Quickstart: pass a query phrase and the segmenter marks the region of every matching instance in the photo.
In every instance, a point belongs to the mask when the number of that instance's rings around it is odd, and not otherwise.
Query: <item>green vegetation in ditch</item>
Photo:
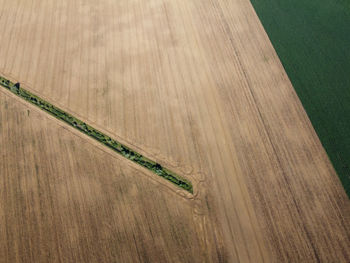
[[[63,121],[96,140],[110,148],[124,157],[144,167],[167,180],[193,194],[193,186],[189,181],[179,176],[173,172],[163,167],[159,164],[145,157],[101,132],[89,125],[37,96],[26,90],[6,79],[0,76],[0,84],[7,89],[16,95],[35,105],[59,119]]]
[[[350,198],[350,0],[251,0],[253,5],[284,67],[321,141],[328,154],[347,193]]]

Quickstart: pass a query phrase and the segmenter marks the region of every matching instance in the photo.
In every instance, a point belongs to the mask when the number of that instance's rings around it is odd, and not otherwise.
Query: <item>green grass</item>
[[[89,125],[41,98],[20,87],[16,87],[15,84],[0,76],[0,85],[10,91],[14,94],[31,103],[64,122],[79,130],[81,132],[93,138],[124,157],[134,162],[176,185],[193,194],[193,187],[191,182],[179,176],[173,172],[163,167],[159,164],[144,156],[115,140]]]
[[[254,7],[283,65],[323,145],[326,150],[349,197],[350,197],[350,0],[251,0]]]

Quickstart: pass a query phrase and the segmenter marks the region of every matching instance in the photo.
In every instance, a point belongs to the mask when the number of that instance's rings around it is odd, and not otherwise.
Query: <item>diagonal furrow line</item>
[[[0,77],[0,85],[19,97],[25,100],[56,117],[57,119],[61,120],[85,134],[93,138],[116,152],[126,158],[134,162],[183,189],[193,194],[193,187],[191,182],[181,177],[168,169],[163,167],[158,163],[140,154],[105,134],[57,107],[37,96],[23,88],[20,87],[19,83],[15,84],[1,76]]]

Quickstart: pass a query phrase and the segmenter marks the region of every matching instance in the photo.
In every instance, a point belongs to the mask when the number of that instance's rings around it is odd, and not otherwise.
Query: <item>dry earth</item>
[[[150,247],[148,237],[143,239],[138,232],[138,222],[147,222],[148,205],[160,211],[151,211],[165,219],[163,233],[170,231],[166,237],[159,233],[161,251],[170,254],[149,261],[248,262],[350,262],[350,203],[257,16],[248,0],[154,0],[48,1],[0,0],[0,74],[24,84],[26,88],[133,148],[192,181],[194,186],[194,197],[189,197],[151,176],[136,176],[131,172],[119,172],[129,165],[125,160],[113,161],[91,152],[87,158],[85,151],[77,147],[82,143],[67,133],[63,149],[55,138],[58,149],[36,148],[35,140],[43,143],[54,134],[59,137],[54,124],[25,123],[36,128],[42,135],[38,137],[29,131],[11,115],[12,111],[1,110],[2,120],[1,148],[6,147],[7,151],[2,156],[2,179],[20,174],[19,163],[9,157],[19,152],[27,170],[33,169],[33,163],[27,156],[40,149],[53,152],[38,159],[46,166],[45,176],[64,177],[66,185],[75,176],[75,184],[80,185],[84,180],[84,171],[92,170],[105,177],[104,187],[123,179],[122,184],[135,184],[138,198],[132,201],[141,208],[144,196],[155,204],[147,203],[133,226],[113,223],[113,231],[131,227],[135,240],[129,235],[126,240],[133,246],[137,243],[154,258],[158,253]],[[88,258],[95,255],[93,248],[103,254],[98,260],[109,262],[112,256],[124,249],[127,257],[147,262],[146,253],[124,248],[114,239],[108,242],[102,237],[104,244],[88,249],[80,242],[77,249]],[[173,214],[180,213],[182,207],[180,216],[188,226],[179,244],[171,233]],[[20,186],[16,180],[7,187],[12,194],[4,199],[7,206],[15,206],[20,214],[25,207],[23,201],[13,201]],[[26,224],[12,220],[4,229],[10,233],[0,241],[10,244],[19,242],[15,228]],[[109,205],[115,195],[120,195],[126,202],[130,194],[113,189],[100,209]],[[58,196],[50,200],[62,214],[67,209],[74,212],[77,208],[73,202],[67,202],[67,208],[61,208]],[[67,171],[60,174],[54,154],[67,163]],[[59,190],[54,182],[46,181],[47,197]],[[80,205],[92,213],[97,208],[79,196]],[[92,167],[95,161],[101,167],[114,167],[116,174]],[[93,220],[118,220],[99,212]],[[47,219],[42,222],[44,230],[58,225]],[[88,235],[82,227],[74,235],[85,240]],[[108,209],[126,218],[128,211]],[[92,151],[96,145],[86,138],[90,142],[83,145]],[[50,255],[59,259],[60,251],[55,249]],[[60,221],[60,233],[65,232],[65,221]],[[151,178],[161,184],[149,187]],[[58,246],[59,239],[44,246]],[[30,232],[30,239],[38,238],[36,232]],[[24,142],[24,134],[35,137]],[[30,251],[31,246],[27,243],[22,249]],[[183,244],[192,248],[183,253]],[[47,202],[46,196],[40,196],[41,202]],[[72,248],[66,244],[65,251],[70,252]],[[11,135],[18,142],[11,144]],[[179,258],[173,251],[184,256]],[[96,234],[100,230],[96,223]],[[31,215],[24,215],[22,221]]]
[[[102,146],[97,145],[88,137],[64,124],[47,114],[1,90],[0,95],[0,140],[1,150],[0,169],[1,173],[0,184],[0,227],[0,262],[202,262],[206,260],[217,261],[222,250],[215,240],[215,231],[195,212],[192,201],[177,194],[177,188],[149,172],[126,160]]]

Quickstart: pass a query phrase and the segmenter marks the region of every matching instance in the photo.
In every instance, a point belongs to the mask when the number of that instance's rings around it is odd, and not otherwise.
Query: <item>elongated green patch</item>
[[[93,138],[128,159],[144,167],[167,180],[193,194],[193,187],[191,182],[179,176],[170,170],[163,167],[158,163],[140,154],[105,134],[57,107],[37,96],[6,79],[0,76],[0,85],[12,92],[12,93],[33,104],[52,115],[77,129],[83,133]]]

